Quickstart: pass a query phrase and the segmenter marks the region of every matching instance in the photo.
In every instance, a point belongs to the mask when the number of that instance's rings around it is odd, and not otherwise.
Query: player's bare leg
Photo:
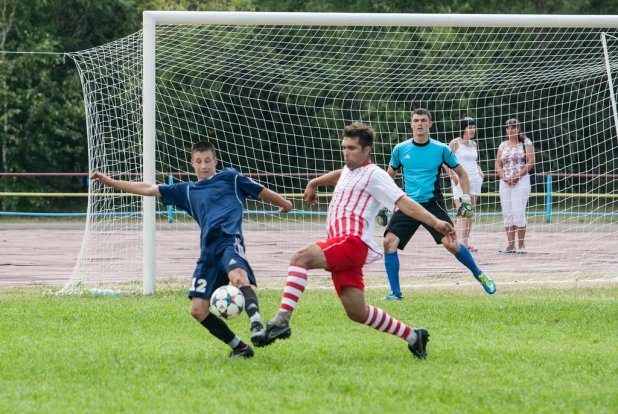
[[[256,294],[250,283],[249,278],[245,270],[241,268],[235,268],[228,273],[228,277],[232,285],[238,288],[243,294],[245,298],[245,310],[249,318],[251,334],[251,341],[255,346],[259,346],[264,340],[266,335],[259,309],[258,299]]]
[[[427,342],[429,341],[429,332],[423,328],[413,329],[392,317],[382,309],[366,304],[363,291],[355,287],[342,287],[340,299],[347,314],[350,319],[358,323],[364,324],[381,332],[389,333],[399,337],[407,342],[408,348],[416,358],[421,359],[425,358],[427,354],[426,349]]]

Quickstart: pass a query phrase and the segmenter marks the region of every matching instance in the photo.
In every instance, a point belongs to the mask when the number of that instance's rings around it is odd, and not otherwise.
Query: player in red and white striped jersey
[[[374,233],[374,219],[380,207],[378,200],[382,200],[391,211],[395,209],[398,201],[406,195],[381,168],[370,162],[368,162],[357,168],[351,169],[346,166],[340,172],[328,211],[326,224],[328,238],[334,238],[351,235],[359,237],[370,248],[370,263],[382,257],[382,253],[373,239]]]
[[[307,246],[293,254],[290,263],[286,285],[279,311],[267,325],[266,336],[263,346],[268,345],[279,339],[287,339],[291,334],[289,321],[298,301],[306,286],[308,270],[320,268],[328,270],[331,274],[334,285],[349,319],[397,336],[407,341],[409,349],[416,358],[425,358],[429,332],[423,328],[413,329],[392,317],[379,308],[365,304],[362,266],[383,257],[373,238],[375,217],[381,204],[392,211],[399,210],[433,227],[449,238],[456,240],[455,232],[451,224],[438,219],[409,197],[396,185],[388,174],[369,160],[376,132],[365,124],[356,122],[346,127],[343,132],[342,149],[345,167],[311,180],[305,191],[305,200],[312,205],[317,201],[316,188],[325,185],[336,186],[327,213],[327,238]]]

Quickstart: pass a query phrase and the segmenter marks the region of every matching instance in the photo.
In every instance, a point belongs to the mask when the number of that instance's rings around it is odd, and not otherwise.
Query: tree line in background
[[[334,12],[421,13],[453,13],[576,14],[611,14],[617,10],[618,0],[548,0],[525,0],[505,3],[493,0],[452,1],[440,0],[422,3],[399,0],[335,0],[331,1],[303,0],[224,0],[201,1],[181,0],[110,0],[103,2],[96,0],[0,0],[0,50],[20,52],[54,52],[58,54],[0,53],[0,172],[86,172],[88,168],[86,125],[81,83],[73,62],[64,59],[62,53],[88,49],[116,40],[141,29],[143,10],[190,10]],[[72,178],[0,177],[0,192],[86,192],[84,178]],[[84,211],[86,200],[77,198],[1,197],[0,211]]]

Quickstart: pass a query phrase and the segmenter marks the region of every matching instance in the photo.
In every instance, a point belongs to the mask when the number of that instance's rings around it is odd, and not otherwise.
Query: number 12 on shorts
[[[204,279],[198,278],[200,279],[194,278],[192,280],[192,284],[190,290],[191,291],[195,291],[200,293],[204,293],[206,289],[207,281]]]

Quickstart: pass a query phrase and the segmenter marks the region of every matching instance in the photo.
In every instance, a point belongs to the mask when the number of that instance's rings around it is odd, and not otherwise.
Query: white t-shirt
[[[343,170],[335,189],[328,209],[326,225],[328,238],[350,235],[358,236],[376,255],[369,255],[367,263],[374,261],[382,256],[380,249],[373,239],[375,218],[381,205],[392,211],[396,211],[396,203],[406,195],[386,172],[371,162],[351,171],[346,165]]]

